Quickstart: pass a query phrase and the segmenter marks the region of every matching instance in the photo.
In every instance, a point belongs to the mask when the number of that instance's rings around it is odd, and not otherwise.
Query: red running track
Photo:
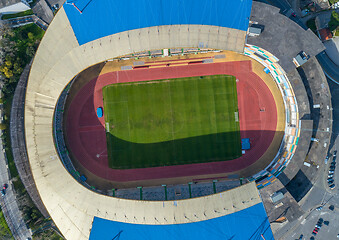
[[[237,62],[195,64],[191,65],[120,71],[103,74],[87,83],[77,94],[71,103],[66,121],[66,128],[69,146],[68,147],[80,164],[94,174],[108,180],[121,182],[202,175],[234,172],[245,168],[257,161],[266,151],[273,139],[277,124],[277,110],[273,96],[269,89],[262,79],[252,72],[251,61],[239,61]],[[98,119],[96,112],[97,107],[103,106],[102,87],[113,83],[142,81],[206,75],[214,75],[221,74],[234,75],[238,79],[237,86],[239,115],[241,138],[250,138],[251,148],[242,156],[236,159],[222,162],[215,162],[148,168],[119,170],[108,168],[108,162],[104,118]]]

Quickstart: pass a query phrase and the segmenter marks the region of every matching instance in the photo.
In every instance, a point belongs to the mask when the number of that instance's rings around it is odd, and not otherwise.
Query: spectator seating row
[[[282,95],[284,103],[286,116],[285,127],[285,131],[279,151],[270,164],[263,170],[247,179],[250,181],[256,181],[257,185],[259,189],[269,185],[275,181],[277,176],[282,173],[293,157],[297,147],[300,135],[300,124],[297,101],[290,83],[284,71],[278,63],[279,59],[267,51],[257,46],[246,44],[244,51],[244,54],[254,59],[260,63],[265,67],[267,73],[271,74]]]

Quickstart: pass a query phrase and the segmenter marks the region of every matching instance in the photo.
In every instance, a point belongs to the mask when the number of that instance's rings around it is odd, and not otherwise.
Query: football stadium
[[[270,184],[284,170],[296,151],[300,133],[298,106],[290,83],[276,56],[262,48],[246,43],[252,6],[252,0],[227,1],[187,0],[183,1],[133,0],[127,2],[103,0],[68,0],[55,16],[38,49],[30,72],[25,101],[25,129],[27,152],[34,180],[42,201],[62,234],[69,239],[275,239],[258,189]]]

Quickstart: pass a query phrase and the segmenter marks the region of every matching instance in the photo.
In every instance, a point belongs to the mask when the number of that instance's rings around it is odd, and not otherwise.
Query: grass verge
[[[10,230],[5,219],[2,211],[0,209],[0,238],[4,240],[6,239],[10,240],[14,239]]]
[[[6,14],[2,16],[2,20],[10,19],[20,17],[31,15],[33,14],[33,11],[30,9],[22,12],[21,12],[13,14]]]

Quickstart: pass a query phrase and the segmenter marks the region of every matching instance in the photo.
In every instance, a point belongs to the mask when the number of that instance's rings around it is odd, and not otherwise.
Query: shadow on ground
[[[186,164],[228,160],[235,159],[241,156],[241,145],[240,132],[238,131],[232,132],[211,134],[168,141],[152,143],[136,143],[123,140],[110,133],[106,133],[108,142],[107,146],[108,150],[110,168],[119,169],[155,167]]]
[[[297,174],[286,186],[286,188],[297,202],[299,202],[307,193],[312,187],[313,185],[309,179],[307,177],[302,171],[303,170],[299,170]]]

